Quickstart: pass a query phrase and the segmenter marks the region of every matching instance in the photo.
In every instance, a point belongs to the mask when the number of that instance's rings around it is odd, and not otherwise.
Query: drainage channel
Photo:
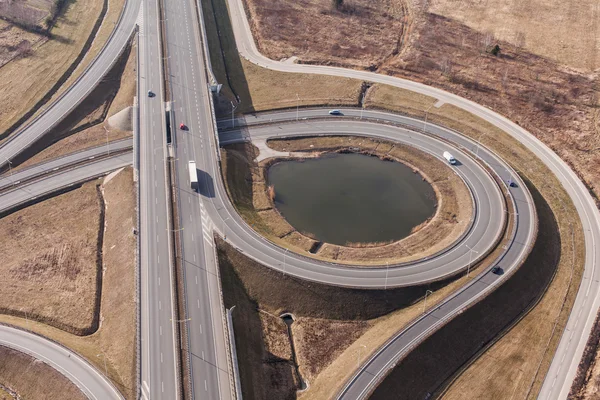
[[[299,370],[299,366],[297,361],[295,348],[292,333],[292,325],[295,321],[293,315],[289,313],[285,313],[280,316],[284,322],[287,326],[288,336],[291,348],[291,352],[292,360],[298,381],[300,382],[300,391],[304,390],[308,387],[306,383],[302,377]]]

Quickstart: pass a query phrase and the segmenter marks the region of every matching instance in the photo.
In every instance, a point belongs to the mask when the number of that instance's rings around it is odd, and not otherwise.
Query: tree
[[[343,1],[345,0],[332,0],[332,6],[335,10],[339,10],[343,5]]]
[[[495,56],[498,56],[500,53],[501,49],[499,45],[497,44],[491,49],[490,53]]]

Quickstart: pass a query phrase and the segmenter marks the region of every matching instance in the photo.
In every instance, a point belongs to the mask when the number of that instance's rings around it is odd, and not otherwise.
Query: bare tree
[[[447,58],[445,58],[440,62],[439,67],[441,71],[444,76],[450,77],[452,72],[452,65],[451,61]]]
[[[506,91],[507,89],[509,73],[508,68],[506,68],[502,76],[501,80],[503,89]]]
[[[493,33],[488,31],[484,35],[482,43],[483,45],[483,51],[487,51],[494,41],[495,40],[494,35]]]

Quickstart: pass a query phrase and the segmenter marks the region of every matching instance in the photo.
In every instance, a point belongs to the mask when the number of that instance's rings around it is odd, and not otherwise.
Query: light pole
[[[7,157],[6,160],[9,166],[9,171],[11,182],[12,180],[12,163]]]
[[[107,370],[106,358],[105,354],[101,349],[101,353],[96,356],[99,357],[102,355],[102,357],[104,361],[105,372],[105,376],[108,377]]]
[[[25,310],[22,308],[20,308],[20,311],[23,311],[25,314],[27,328],[29,329],[29,326],[27,314],[26,310]]]
[[[232,111],[232,115],[231,119],[232,127],[235,127],[234,112],[237,107],[237,106],[234,105],[233,101],[231,101]]]
[[[297,101],[297,106],[296,121],[300,120],[299,119],[299,97],[298,93],[296,93]]]
[[[105,128],[107,127],[104,127],[106,135],[106,142],[107,156],[111,155],[110,154],[109,143],[108,133],[108,129]]]
[[[433,293],[431,290],[426,290],[425,296],[424,300],[422,313],[425,313],[426,307],[427,297]]]
[[[360,367],[360,357],[361,347],[366,349],[366,345],[359,345],[362,346],[358,348],[357,361],[357,371]]]
[[[384,290],[387,290],[387,284],[389,268],[389,261],[386,261],[386,272],[385,281]]]
[[[469,249],[470,253],[469,253],[470,255],[468,267],[467,273],[467,277],[469,276],[471,264],[472,262],[472,256],[473,252],[477,253],[478,255],[478,251],[473,250],[472,248],[465,244],[465,246]]]
[[[286,249],[284,252],[284,256],[283,261],[284,261],[283,266],[283,272],[285,275],[286,265],[286,255],[289,250],[290,249]]]
[[[222,230],[223,235],[223,239],[226,240],[225,225],[226,227],[225,222],[229,219],[231,218],[229,217],[228,217],[223,220],[223,232]]]
[[[170,321],[174,322],[178,322],[178,323],[191,321],[191,318],[185,318],[187,319],[177,320],[170,319]]]
[[[478,150],[480,146],[480,142],[482,137],[488,133],[486,132],[485,132],[481,134],[477,140],[476,145],[477,143],[476,152],[476,156],[478,156]]]
[[[424,132],[426,129],[427,119],[429,110],[435,105],[433,104],[431,104],[425,112],[425,113],[424,130],[423,128]]]
[[[365,101],[365,97],[366,93],[363,93],[361,105],[361,111],[360,118],[362,121],[364,108]]]

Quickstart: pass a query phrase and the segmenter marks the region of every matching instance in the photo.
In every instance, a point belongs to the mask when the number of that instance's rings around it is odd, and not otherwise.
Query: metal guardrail
[[[229,343],[231,352],[231,356],[233,367],[233,373],[235,384],[235,392],[237,400],[242,400],[242,394],[240,377],[239,370],[234,331],[232,317],[232,313],[235,307],[234,306],[227,310],[227,322],[229,334]]]

